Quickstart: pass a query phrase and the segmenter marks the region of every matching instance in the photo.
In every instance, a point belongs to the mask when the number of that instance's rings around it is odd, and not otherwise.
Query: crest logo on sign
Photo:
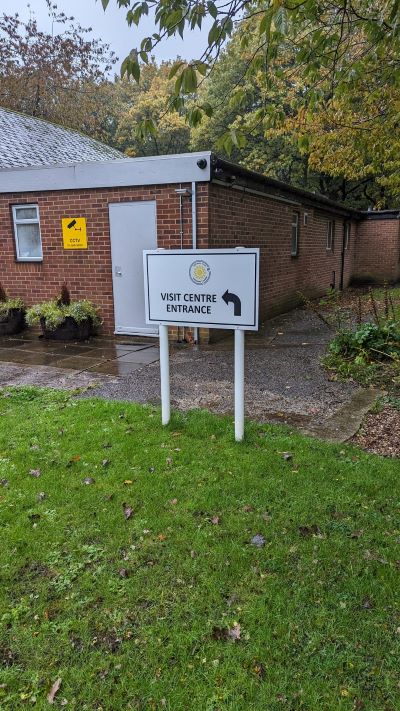
[[[206,284],[209,280],[211,275],[211,270],[209,266],[206,261],[200,260],[195,260],[190,266],[189,271],[189,275],[192,282],[197,285],[202,285]]]

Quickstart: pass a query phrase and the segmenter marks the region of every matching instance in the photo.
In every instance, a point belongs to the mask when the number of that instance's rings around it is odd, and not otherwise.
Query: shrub
[[[382,323],[361,323],[354,331],[348,330],[341,330],[329,345],[329,352],[338,356],[353,360],[357,364],[376,362],[395,359],[400,357],[400,322],[388,319]]]
[[[0,318],[7,318],[13,310],[24,310],[24,302],[19,298],[9,298],[1,283],[0,284]]]
[[[93,303],[87,300],[72,301],[68,304],[61,303],[61,298],[55,299],[35,305],[28,309],[26,315],[26,323],[31,326],[39,325],[43,318],[47,330],[55,330],[64,323],[69,316],[78,324],[90,319],[95,327],[101,324],[101,320],[97,310]]]

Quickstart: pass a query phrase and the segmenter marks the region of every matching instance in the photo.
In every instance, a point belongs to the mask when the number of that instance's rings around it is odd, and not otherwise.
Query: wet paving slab
[[[112,376],[119,375],[125,375],[158,360],[159,354],[155,339],[150,339],[146,342],[135,337],[96,337],[84,342],[64,342],[42,339],[37,332],[25,331],[17,336],[0,338],[0,362],[19,364],[23,366],[44,366],[81,372],[98,373]]]

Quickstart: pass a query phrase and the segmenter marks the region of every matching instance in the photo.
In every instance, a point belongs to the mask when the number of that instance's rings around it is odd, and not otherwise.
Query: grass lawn
[[[329,445],[302,437],[282,427],[248,424],[245,444],[235,444],[231,419],[198,412],[174,415],[171,427],[163,429],[156,408],[96,400],[78,400],[65,393],[23,389],[0,394],[0,528],[0,620],[0,709],[49,709],[47,696],[56,679],[62,679],[53,707],[82,710],[259,711],[396,711],[400,708],[399,665],[400,627],[399,600],[399,462],[373,457],[352,447]]]

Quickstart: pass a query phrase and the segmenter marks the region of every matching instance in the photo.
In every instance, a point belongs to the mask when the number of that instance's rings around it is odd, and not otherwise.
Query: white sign
[[[195,250],[160,250],[144,251],[144,270],[146,321],[149,324],[187,325],[226,329],[258,330],[259,254],[259,249],[237,249]]]

